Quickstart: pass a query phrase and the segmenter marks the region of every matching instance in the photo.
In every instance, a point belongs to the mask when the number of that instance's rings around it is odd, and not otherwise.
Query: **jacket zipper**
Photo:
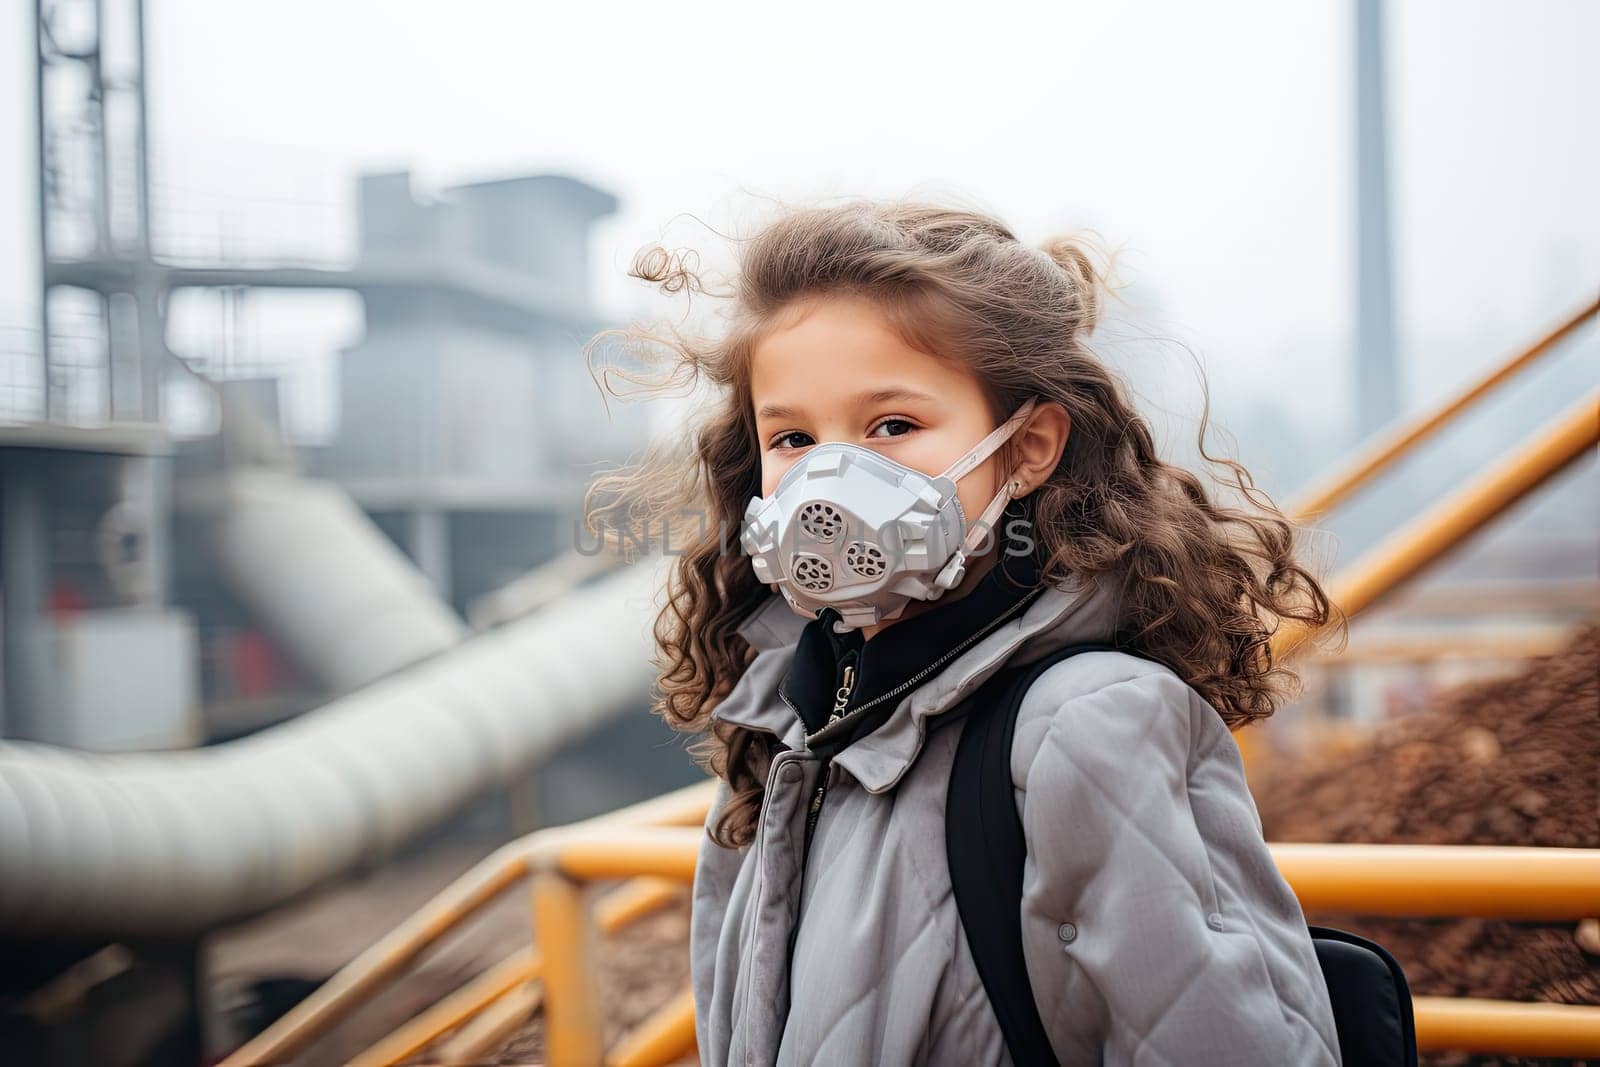
[[[803,905],[804,875],[815,830],[831,776],[831,755],[820,761],[817,785],[813,790],[807,813],[800,864],[800,886],[797,892],[797,903],[796,920],[790,932],[788,947],[788,956],[792,967],[793,952],[799,929],[798,914]],[[837,720],[841,716],[855,685],[855,666],[849,663],[844,669],[840,685],[836,691],[834,707],[830,714],[830,722]]]
[[[810,844],[825,797],[831,768],[829,761],[821,764],[818,784],[813,792],[808,812],[802,856],[802,870],[804,870],[804,861],[808,856]]]
[[[808,811],[802,868],[825,796],[830,775],[830,761],[824,759],[817,787],[813,791]],[[855,664],[847,664],[844,668],[840,685],[836,691],[834,705],[830,713],[829,724],[842,718],[855,684]]]
[[[854,680],[855,666],[847,664],[844,669],[841,684],[836,692],[835,703],[830,713],[829,724],[838,720],[842,715],[854,686]]]

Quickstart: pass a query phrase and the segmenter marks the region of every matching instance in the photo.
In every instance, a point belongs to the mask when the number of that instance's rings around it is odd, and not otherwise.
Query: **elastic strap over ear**
[[[1032,411],[1036,403],[1036,398],[1030,397],[1020,405],[1011,416],[947,468],[941,476],[956,482],[986,459],[1018,429]]]

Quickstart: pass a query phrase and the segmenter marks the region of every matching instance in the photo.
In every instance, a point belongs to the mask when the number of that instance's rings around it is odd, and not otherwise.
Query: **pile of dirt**
[[[1533,660],[1516,676],[1462,686],[1444,693],[1429,709],[1382,724],[1352,749],[1277,762],[1252,774],[1252,786],[1268,841],[1475,844],[1600,848],[1600,625],[1581,626],[1565,650]],[[1351,930],[1384,944],[1402,964],[1414,995],[1465,996],[1575,1004],[1600,1004],[1600,958],[1579,946],[1576,922],[1541,923],[1461,919],[1384,919],[1330,912],[1307,912],[1309,922]],[[1437,1055],[1424,1061],[1439,1065],[1521,1063],[1530,1061]]]

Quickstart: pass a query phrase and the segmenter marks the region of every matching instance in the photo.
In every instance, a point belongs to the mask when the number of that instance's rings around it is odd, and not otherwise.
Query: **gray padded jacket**
[[[1052,665],[1030,688],[1018,716],[1011,767],[1028,848],[1022,910],[1025,961],[1041,1017],[1060,1063],[1124,1065],[1339,1065],[1332,1008],[1302,910],[1267,849],[1236,744],[1216,710],[1170,669],[1123,653],[1094,651]],[[1003,665],[1028,663],[1065,644],[1108,639],[1115,628],[1115,590],[1105,578],[1050,587],[909,691],[882,725],[833,755],[808,857],[802,861],[807,808],[822,766],[804,745],[804,726],[776,692],[806,621],[774,594],[738,628],[758,653],[713,717],[769,732],[779,739],[753,844],[733,851],[703,840],[693,893],[691,960],[699,1049],[704,1064],[1006,1064],[1011,1062],[959,922],[945,855],[945,796],[957,732],[928,726]],[[714,820],[728,793],[724,782],[709,816]]]

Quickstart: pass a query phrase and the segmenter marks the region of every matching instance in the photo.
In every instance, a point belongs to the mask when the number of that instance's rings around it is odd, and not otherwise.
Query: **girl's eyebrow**
[[[898,387],[893,387],[859,394],[846,402],[856,407],[899,400],[910,400],[928,402],[936,402],[937,398],[929,394]],[[761,406],[756,413],[756,419],[800,418],[803,413],[794,407],[773,403],[769,403]]]

